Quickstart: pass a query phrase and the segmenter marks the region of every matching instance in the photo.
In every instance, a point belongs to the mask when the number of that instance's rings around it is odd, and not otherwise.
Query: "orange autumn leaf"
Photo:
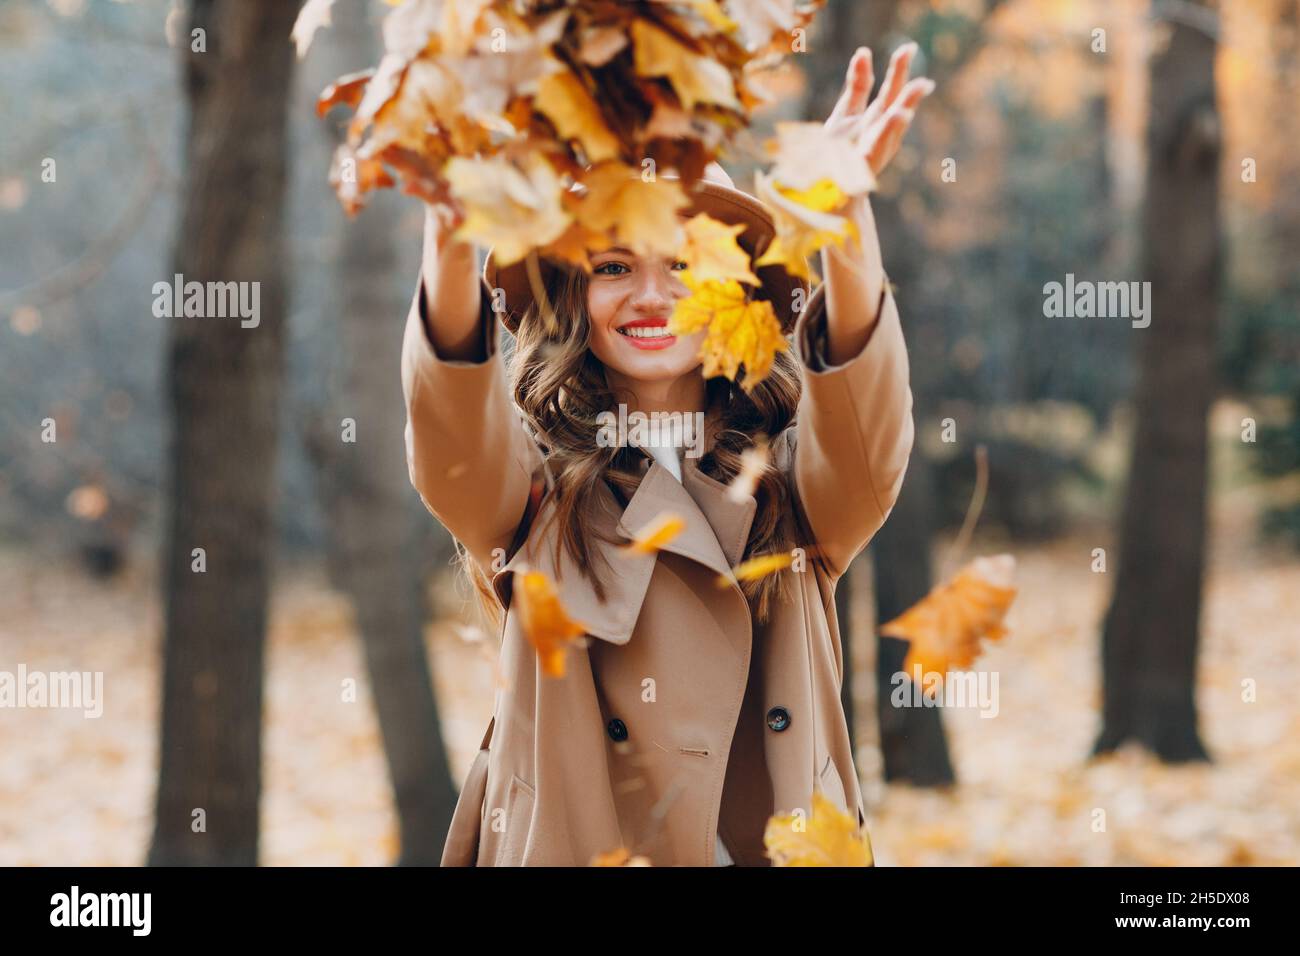
[[[856,818],[845,813],[819,790],[815,790],[812,797],[812,811],[809,817],[797,811],[787,815],[775,815],[768,819],[764,834],[765,852],[775,867],[867,867],[875,865],[868,832],[865,827],[859,827]]]
[[[587,158],[592,162],[616,158],[620,150],[619,141],[606,126],[599,107],[576,76],[566,69],[542,77],[538,82],[538,90],[535,103],[537,110],[550,120],[562,138],[576,140],[580,143]]]
[[[624,553],[633,554],[648,554],[658,550],[678,535],[685,527],[685,520],[674,513],[662,513],[638,531],[630,544],[623,546]]]
[[[1015,567],[1015,560],[1009,553],[992,557],[979,557],[962,569],[954,578],[935,587],[924,599],[880,628],[880,634],[909,640],[911,644],[903,664],[903,671],[910,675],[919,664],[923,674],[935,673],[944,674],[950,669],[968,667],[979,654],[981,639],[997,640],[1007,632],[1002,622],[1018,590],[1011,585]]]
[[[701,102],[741,112],[742,106],[736,97],[732,74],[718,61],[696,53],[668,33],[645,20],[637,19],[631,25],[635,72],[642,77],[663,77],[667,79],[684,107],[689,110]]]
[[[563,677],[565,673],[565,654],[572,643],[586,632],[586,626],[570,618],[560,601],[553,582],[545,573],[537,571],[519,573],[514,595],[519,607],[521,627],[526,638],[536,651],[545,674],[554,677]]]
[[[643,180],[638,170],[616,160],[594,165],[583,173],[580,180],[587,193],[574,212],[575,218],[587,229],[612,236],[615,242],[643,255],[675,256],[682,245],[684,227],[677,213],[691,204],[680,182],[668,179]]]
[[[317,115],[322,118],[336,105],[342,104],[355,109],[361,101],[366,88],[375,74],[375,68],[367,69],[342,76],[325,88],[319,96],[317,103]]]

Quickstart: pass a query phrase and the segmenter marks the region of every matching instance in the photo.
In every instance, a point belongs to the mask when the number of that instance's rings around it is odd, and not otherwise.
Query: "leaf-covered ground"
[[[1017,551],[1021,593],[1008,618],[1011,634],[976,665],[999,673],[999,714],[988,720],[972,707],[944,714],[960,784],[948,793],[881,784],[867,696],[868,646],[859,646],[855,664],[863,737],[859,759],[875,851],[880,865],[968,864],[1297,864],[1300,860],[1300,680],[1300,561],[1277,554],[1267,556],[1219,537],[1209,578],[1199,688],[1202,739],[1216,759],[1212,764],[1168,768],[1133,750],[1093,763],[1085,759],[1098,727],[1098,628],[1110,580],[1088,568],[1094,540],[1079,538]],[[0,865],[127,865],[143,863],[150,834],[157,748],[159,608],[151,583],[142,572],[111,587],[11,551],[0,553],[0,670],[103,670],[105,711],[97,720],[69,711],[0,709]],[[276,592],[270,641],[262,857],[264,864],[385,865],[396,856],[395,822],[370,694],[346,603],[312,572],[287,572]],[[459,779],[492,710],[493,669],[481,645],[466,642],[447,621],[429,627],[446,733]],[[341,684],[352,677],[361,687],[357,703],[342,702]],[[1245,679],[1257,682],[1257,703],[1241,701]]]

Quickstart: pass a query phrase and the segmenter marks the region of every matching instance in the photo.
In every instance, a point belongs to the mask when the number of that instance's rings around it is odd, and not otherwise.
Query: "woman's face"
[[[667,334],[666,327],[677,301],[691,293],[677,275],[686,264],[660,257],[642,257],[624,248],[613,248],[591,257],[593,268],[588,288],[587,301],[590,323],[590,349],[606,368],[629,380],[648,383],[676,379],[695,371],[701,363],[699,356],[705,329],[682,337]]]

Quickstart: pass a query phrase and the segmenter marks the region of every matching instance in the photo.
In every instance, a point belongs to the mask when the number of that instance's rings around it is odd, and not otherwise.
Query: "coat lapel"
[[[672,513],[684,519],[684,529],[661,549],[700,563],[719,575],[726,575],[741,560],[757,505],[752,495],[737,501],[730,499],[726,485],[698,471],[697,459],[685,458],[682,481],[647,455],[642,463],[643,477],[635,493],[621,513],[612,493],[602,487],[601,499],[589,513],[599,530],[629,539],[661,514]],[[605,577],[606,601],[600,601],[594,589],[562,549],[559,568],[555,565],[553,528],[545,535],[530,538],[493,578],[493,586],[504,607],[508,606],[513,572],[525,569],[541,570],[555,582],[560,599],[569,616],[582,623],[588,634],[620,645],[631,638],[658,557],[654,554],[627,554],[616,544],[597,539],[591,544],[611,570]],[[533,523],[540,528],[549,514],[547,501]],[[734,581],[729,587],[742,594]]]

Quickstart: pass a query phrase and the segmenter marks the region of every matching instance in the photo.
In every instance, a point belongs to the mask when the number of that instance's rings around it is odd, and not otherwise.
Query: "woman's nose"
[[[646,311],[666,310],[672,308],[675,300],[679,295],[679,282],[668,265],[641,271],[641,278],[634,293],[632,303],[636,308]],[[682,284],[680,292],[687,292]]]

